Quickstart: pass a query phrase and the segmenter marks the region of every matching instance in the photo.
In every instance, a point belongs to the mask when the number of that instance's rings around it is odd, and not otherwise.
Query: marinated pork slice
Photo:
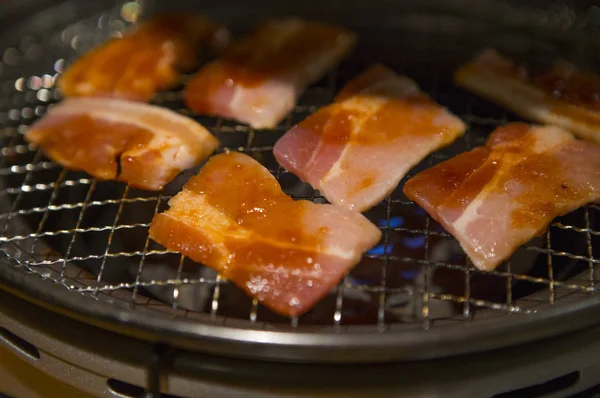
[[[168,210],[155,216],[150,227],[150,237],[170,250],[177,251],[216,270],[273,311],[286,316],[300,315],[310,309],[334,287],[349,270],[360,261],[361,255],[379,241],[382,233],[362,215],[327,204],[316,204],[303,200],[296,201],[284,194],[275,178],[261,165],[249,156],[237,152],[213,156],[196,176],[191,178],[182,191],[170,200]]]
[[[581,138],[600,143],[600,76],[578,70],[572,64],[565,62],[557,62],[552,69],[541,73],[534,73],[506,58],[491,49],[485,49],[455,72],[455,80],[457,84],[497,103],[524,117],[536,122],[555,125],[568,129]]]
[[[511,123],[495,130],[489,138],[486,145],[455,157],[420,173],[408,181],[404,187],[405,195],[423,208],[455,237],[477,268],[488,271],[494,269],[503,261],[509,258],[518,247],[543,233],[554,218],[570,212],[589,202],[600,200],[600,146],[593,143],[577,140],[568,132],[559,127],[549,126],[532,126],[522,123]]]
[[[113,97],[141,101],[149,101],[156,92],[167,89],[178,83],[182,71],[188,71],[197,65],[199,48],[204,44],[209,44],[216,48],[225,46],[229,33],[222,27],[205,17],[180,13],[170,13],[155,17],[120,38],[114,38],[84,55],[71,66],[60,78],[58,84],[65,96],[94,96]]]
[[[354,34],[336,26],[290,18],[273,20],[264,23],[250,36],[233,45],[224,56],[202,68],[187,85],[185,92],[187,106],[198,113],[220,116],[237,120],[256,128],[273,128],[294,108],[298,97],[309,85],[317,80],[329,69],[339,62],[353,47],[356,39]]]
[[[70,98],[56,105],[41,119],[32,125],[25,135],[26,140],[39,146],[48,157],[67,168],[84,171],[99,179],[117,179],[137,188],[149,190],[158,190],[174,178],[178,173],[201,163],[218,147],[219,143],[205,128],[193,120],[166,109],[142,103],[106,98]]]
[[[288,131],[275,145],[274,153],[279,164],[319,191],[332,203],[351,210],[362,212],[377,204],[391,193],[410,169],[430,153],[452,142],[464,133],[466,127],[462,121],[434,102],[421,92],[415,82],[404,76],[399,76],[385,66],[375,65],[348,83],[339,93],[334,103],[321,109]]]

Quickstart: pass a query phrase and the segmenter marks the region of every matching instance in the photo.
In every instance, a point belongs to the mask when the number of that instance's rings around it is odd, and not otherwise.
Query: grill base
[[[325,397],[329,396],[362,397],[396,396],[493,397],[511,398],[526,396],[571,396],[580,392],[584,396],[591,396],[591,391],[600,381],[600,361],[595,353],[600,349],[600,329],[591,329],[562,338],[474,355],[463,356],[449,359],[385,365],[317,365],[285,364],[229,359],[169,349],[101,330],[49,312],[40,312],[39,308],[6,293],[0,292],[0,326],[26,340],[38,349],[41,356],[37,361],[18,353],[27,362],[82,391],[98,396],[113,391],[129,396],[140,396],[143,391],[159,385],[162,392],[179,397],[209,396],[214,397]]]

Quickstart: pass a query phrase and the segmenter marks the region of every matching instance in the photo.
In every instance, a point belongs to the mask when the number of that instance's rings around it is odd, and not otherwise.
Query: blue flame
[[[392,250],[392,246],[388,244],[386,248],[386,244],[379,244],[372,249],[367,252],[368,254],[377,255],[384,255],[384,253],[391,254]]]
[[[387,227],[396,228],[402,226],[404,223],[404,218],[401,216],[394,216],[396,217],[391,217],[389,220],[389,225],[386,219],[380,219],[377,223],[379,227]]]
[[[415,213],[418,215],[422,215],[423,217],[426,213],[425,210],[420,207],[418,207],[415,211]]]
[[[414,279],[418,276],[419,272],[418,268],[414,270],[410,270],[402,271],[401,273],[402,277],[409,280]]]
[[[422,235],[419,235],[411,237],[406,237],[402,239],[402,243],[407,247],[412,249],[416,249],[424,247],[425,243],[426,237]]]

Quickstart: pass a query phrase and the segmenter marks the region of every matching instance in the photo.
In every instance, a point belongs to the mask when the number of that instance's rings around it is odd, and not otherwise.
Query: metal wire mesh
[[[111,35],[119,35],[128,25],[117,8],[63,27],[57,25],[51,34],[33,33],[13,42],[13,46],[3,50],[0,66],[0,231],[0,245],[14,266],[37,277],[47,278],[72,292],[74,301],[79,293],[94,297],[111,296],[132,306],[155,309],[157,316],[181,317],[202,322],[226,323],[237,320],[250,327],[291,323],[294,328],[317,324],[350,333],[355,325],[370,325],[381,331],[409,328],[430,328],[440,324],[474,322],[481,318],[534,312],[541,306],[552,305],[572,293],[589,294],[597,291],[594,250],[600,237],[597,225],[599,206],[589,205],[552,223],[545,235],[520,248],[512,259],[495,271],[482,273],[472,266],[454,239],[423,211],[404,197],[400,189],[366,214],[383,232],[382,241],[348,274],[335,290],[309,313],[290,321],[271,313],[214,272],[158,246],[147,237],[147,228],[154,214],[165,209],[167,201],[197,169],[186,171],[161,192],[151,193],[131,189],[119,183],[96,180],[84,174],[66,170],[45,158],[42,152],[24,141],[23,134],[31,123],[61,97],[53,87],[57,76],[75,57]],[[421,88],[468,123],[468,133],[451,146],[429,156],[400,183],[400,187],[416,172],[483,143],[490,130],[517,117],[454,87],[450,78],[452,69],[471,49],[462,47],[460,30],[450,42],[433,33],[410,27],[411,35],[395,42],[393,54],[382,49],[382,60],[417,80]],[[260,131],[226,120],[191,114],[183,105],[181,88],[158,94],[153,102],[193,117],[210,129],[224,143],[219,152],[228,149],[244,152],[262,162],[275,175],[284,190],[295,198],[324,203],[326,199],[277,165],[271,152],[275,140],[295,123],[328,102],[345,81],[378,57],[366,46],[303,95],[293,113],[275,130]]]

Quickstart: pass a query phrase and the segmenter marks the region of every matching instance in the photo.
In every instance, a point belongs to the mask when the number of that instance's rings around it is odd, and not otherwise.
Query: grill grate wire
[[[17,266],[59,284],[73,292],[93,296],[110,295],[137,307],[152,308],[167,316],[222,322],[232,318],[244,320],[253,328],[260,322],[288,323],[295,328],[309,324],[330,325],[337,332],[348,330],[351,325],[368,324],[384,332],[392,326],[413,326],[426,329],[445,322],[460,323],[481,317],[534,313],[539,305],[549,305],[574,292],[593,293],[597,290],[595,269],[600,260],[595,258],[593,247],[600,234],[595,228],[594,215],[600,209],[599,205],[587,205],[574,217],[561,218],[553,222],[540,243],[528,243],[521,250],[537,257],[532,263],[545,262],[545,273],[537,274],[519,270],[514,259],[488,274],[475,269],[464,255],[439,257],[435,252],[442,242],[454,242],[453,238],[398,191],[366,215],[384,232],[379,251],[366,253],[359,268],[379,269],[363,280],[351,271],[331,294],[332,302],[322,317],[311,314],[287,321],[266,312],[255,299],[240,306],[249,310],[241,314],[222,301],[232,294],[230,284],[220,276],[188,271],[189,266],[184,257],[160,248],[145,237],[136,248],[122,248],[128,234],[146,234],[151,215],[161,210],[177,190],[169,189],[156,193],[141,192],[113,183],[103,182],[62,168],[44,157],[42,152],[24,141],[23,134],[29,124],[59,98],[52,86],[41,88],[32,83],[55,71],[37,68],[38,75],[25,76],[19,71],[23,64],[9,65],[5,51],[0,86],[5,96],[24,97],[21,107],[0,103],[0,140],[4,145],[0,154],[0,176],[5,180],[0,191],[0,199],[7,204],[0,214],[2,248],[13,245],[29,255],[24,259],[15,257]],[[247,153],[263,162],[294,198],[323,203],[325,199],[316,191],[309,191],[269,158],[275,139],[297,122],[331,100],[343,82],[336,68],[320,84],[310,89],[293,113],[274,131],[262,132],[218,118],[206,118],[192,114],[181,106],[181,90],[157,94],[154,102],[196,118],[227,144],[218,151],[235,150]],[[444,149],[431,155],[418,167],[430,166],[482,143],[486,132],[515,118],[496,109],[494,116],[478,113],[481,101],[472,95],[461,94],[465,104],[455,108],[438,82],[443,72],[432,66],[428,72],[430,81],[419,80],[424,90],[467,122],[469,130],[452,154]],[[113,32],[121,32],[127,25],[112,12],[60,30],[63,40],[76,26],[81,38],[87,33],[106,37],[108,28],[98,29],[103,18]],[[148,279],[145,275],[151,261],[176,255],[174,273],[166,277]],[[209,288],[208,307],[192,309],[181,303],[181,297],[199,287]],[[106,243],[99,253],[86,252],[80,241],[93,234],[106,234]],[[477,280],[482,277],[494,279],[494,289],[500,286],[501,298],[492,298],[477,292]],[[105,275],[116,263],[131,264],[134,270],[130,278],[113,281]],[[397,251],[399,237],[421,239],[422,256],[412,256],[407,248]],[[50,47],[57,59],[73,58],[72,39]],[[153,209],[138,222],[127,222],[133,204]],[[393,279],[400,265],[419,274],[400,283]],[[67,239],[62,252],[48,251],[44,242],[50,239]],[[26,51],[12,47],[10,54],[20,51],[26,71],[35,66],[36,59],[27,60]],[[567,268],[581,263],[586,266],[574,273],[557,275],[557,267]],[[570,244],[555,246],[554,233],[568,234]],[[74,226],[59,219],[62,212],[74,212]],[[89,224],[90,212],[114,215]],[[397,224],[398,217],[413,217],[417,226]],[[438,274],[451,276],[452,287],[434,279]],[[444,302],[454,309],[440,315],[435,307]],[[169,288],[166,298],[153,293],[152,288]],[[32,227],[22,227],[27,216],[40,221]],[[43,45],[45,38],[32,36],[31,45]],[[68,192],[83,191],[72,202]],[[401,71],[409,62],[405,57],[398,64]],[[109,189],[120,194],[102,197]],[[352,315],[363,311],[367,320]],[[400,312],[393,309],[395,300],[399,301]],[[31,93],[37,93],[34,101],[27,101]],[[182,173],[186,179],[195,171]],[[355,311],[345,314],[347,305]],[[47,201],[39,205],[39,199],[48,197]],[[100,262],[97,268],[85,265]]]

